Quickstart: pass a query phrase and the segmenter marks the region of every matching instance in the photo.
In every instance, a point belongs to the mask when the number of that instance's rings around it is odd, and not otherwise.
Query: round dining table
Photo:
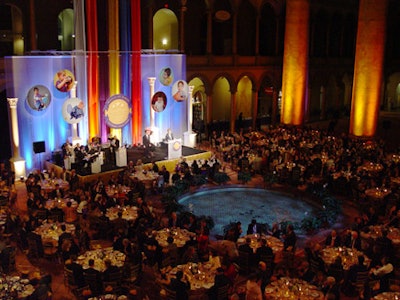
[[[283,249],[283,242],[279,239],[275,237],[270,235],[258,234],[250,234],[242,237],[237,240],[237,244],[240,245],[245,243],[247,238],[251,238],[251,242],[250,246],[253,250],[255,254],[257,248],[258,248],[262,245],[261,242],[262,239],[266,239],[268,244],[272,249],[275,255],[282,253]]]
[[[399,300],[400,298],[400,292],[383,292],[373,297],[374,300]]]
[[[46,193],[48,193],[56,189],[56,184],[58,184],[60,188],[64,190],[64,191],[69,189],[69,185],[68,181],[65,181],[59,178],[54,178],[56,179],[47,179],[39,181],[39,185],[40,185],[42,190],[45,190]]]
[[[71,202],[72,205],[71,206],[75,208],[78,207],[78,203],[74,199],[68,198],[60,198],[56,199],[48,199],[45,203],[45,208],[49,210],[50,210],[54,208],[62,208],[66,207],[68,202]]]
[[[118,213],[122,211],[122,219],[124,219],[128,221],[128,222],[132,222],[136,220],[138,216],[137,210],[137,206],[115,206],[107,209],[105,216],[111,221],[112,221],[118,218]]]
[[[324,299],[324,294],[315,286],[310,284],[306,281],[296,278],[283,277],[272,282],[266,287],[264,291],[264,295],[266,299],[275,299],[279,300],[284,299],[299,299],[303,300],[311,299]]]
[[[104,261],[108,258],[110,260],[112,265],[119,267],[123,267],[125,261],[126,255],[120,251],[114,250],[111,246],[106,248],[102,248],[93,250],[86,251],[83,255],[78,256],[77,261],[78,264],[82,265],[83,269],[89,269],[89,260],[92,259],[94,260],[94,269],[95,269],[101,272],[104,272],[106,268]]]
[[[73,234],[74,234],[75,230],[75,225],[67,223],[60,223],[58,222],[54,223],[45,221],[33,231],[35,232],[35,233],[41,236],[43,242],[50,242],[57,247],[58,243],[59,237],[63,232],[61,228],[63,224],[66,226],[66,232]]]
[[[164,228],[160,230],[154,232],[156,240],[157,240],[161,247],[167,247],[168,245],[167,239],[169,236],[173,237],[174,241],[174,242],[177,246],[178,247],[183,247],[186,243],[188,241],[192,238],[196,236],[196,234],[185,229],[182,229],[178,227],[179,228]]]
[[[387,237],[391,240],[393,244],[400,245],[400,230],[399,228],[391,227],[385,227],[381,225],[372,225],[370,226],[369,227],[369,232],[363,232],[363,230],[360,234],[360,237],[367,240],[371,240],[372,239],[374,241],[379,238],[382,237],[382,232],[383,230],[387,230]]]
[[[162,269],[161,273],[166,275],[166,277],[171,279],[175,277],[178,271],[182,271],[187,278],[190,283],[191,291],[197,291],[202,290],[205,292],[209,289],[214,285],[214,279],[216,272],[217,268],[221,267],[220,260],[214,260],[206,262],[198,263],[189,263],[181,265],[175,266],[177,267],[168,266]]]
[[[367,197],[375,201],[381,201],[387,196],[391,193],[391,190],[384,187],[375,187],[377,188],[373,188],[365,190],[364,192]]]
[[[106,192],[109,197],[111,197],[115,195],[117,192],[118,197],[122,197],[127,195],[130,191],[131,190],[129,186],[123,185],[107,185],[105,189]]]
[[[323,251],[321,252],[323,261],[326,265],[330,265],[335,261],[336,257],[340,256],[342,260],[343,269],[348,271],[350,267],[358,263],[358,256],[363,255],[365,259],[364,264],[368,266],[369,265],[371,260],[362,252],[355,249],[353,249],[342,247],[327,247],[321,250]]]
[[[30,284],[29,279],[22,278],[19,276],[12,276],[1,274],[0,277],[0,299],[29,299],[29,298],[35,290],[34,286]]]

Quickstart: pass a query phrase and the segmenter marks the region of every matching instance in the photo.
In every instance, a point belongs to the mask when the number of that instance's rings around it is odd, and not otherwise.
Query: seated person
[[[111,264],[111,260],[110,259],[106,259],[104,262],[106,267],[106,269],[103,273],[103,280],[107,282],[110,281],[110,275],[116,273],[117,273],[121,270],[118,267]]]
[[[218,290],[221,286],[222,287],[226,286],[230,284],[230,280],[226,277],[224,273],[224,269],[222,267],[218,267],[220,268],[217,268],[216,273],[214,279],[214,285],[208,290],[209,299],[218,299]]]
[[[190,290],[190,283],[184,275],[182,271],[177,271],[176,276],[176,278],[172,278],[169,284],[169,288],[174,291],[176,291],[176,299],[180,299],[182,300],[189,299],[188,291]]]
[[[325,241],[325,245],[328,247],[339,247],[341,245],[341,241],[340,236],[338,236],[336,231],[334,230],[332,230],[330,234],[327,237]]]
[[[380,283],[380,292],[384,292],[389,290],[389,279],[393,277],[394,269],[393,265],[389,262],[389,260],[387,256],[382,256],[380,265],[375,268],[371,269],[371,275],[373,279],[379,279]]]
[[[78,255],[74,254],[70,256],[70,259],[65,262],[65,267],[70,270],[71,270],[73,274],[74,284],[78,286],[78,287],[82,287],[86,284],[85,283],[83,275],[83,269],[82,265],[81,265],[76,262],[77,256]]]
[[[50,195],[49,195],[51,199],[59,198],[63,198],[64,196],[64,191],[63,191],[58,183],[56,183],[55,188],[53,191],[51,191]]]

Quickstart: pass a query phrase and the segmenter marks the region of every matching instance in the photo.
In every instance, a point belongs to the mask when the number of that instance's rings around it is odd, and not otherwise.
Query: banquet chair
[[[166,287],[165,289],[166,295],[166,299],[169,300],[175,300],[176,298],[176,291],[174,291]]]
[[[217,300],[227,300],[228,298],[228,293],[230,285],[228,284],[225,285],[220,287],[219,287],[217,291]]]
[[[237,262],[240,268],[240,273],[247,274],[250,272],[250,257],[249,253],[241,251],[239,251],[238,261]]]
[[[16,253],[16,248],[12,246],[6,246],[1,253],[1,266],[5,274],[9,274],[15,271],[16,271],[16,263],[15,259]]]
[[[35,212],[37,220],[42,220],[42,221],[47,219],[48,215],[48,210],[46,209],[39,209]]]
[[[141,265],[139,264],[134,264],[128,263],[125,265],[126,275],[124,278],[124,281],[130,283],[136,283],[141,280],[140,279]]]
[[[54,222],[64,222],[64,212],[60,209],[55,209],[51,210],[49,215],[48,218]]]
[[[343,268],[335,267],[330,266],[327,271],[328,275],[334,277],[337,283],[341,283],[343,281],[344,277],[344,272]]]
[[[77,300],[87,300],[89,296],[93,295],[92,294],[89,285],[87,285],[80,288],[74,288],[72,291],[75,296]]]
[[[74,288],[78,285],[75,283],[75,279],[73,275],[73,271],[69,269],[64,265],[63,273],[64,277],[64,285],[71,288]]]
[[[394,279],[392,278],[388,280],[389,282],[389,290],[393,292],[400,292],[400,279]]]
[[[162,261],[162,267],[174,266],[178,265],[177,264],[176,258],[169,255],[167,255]]]
[[[103,291],[108,294],[110,293],[118,295],[121,294],[122,290],[122,286],[121,286],[120,282],[116,281],[103,281]]]
[[[122,268],[119,268],[119,270],[115,272],[110,273],[109,276],[109,281],[112,281],[121,282],[123,278],[123,273]]]
[[[271,274],[272,274],[274,267],[274,255],[260,255],[259,260],[265,262],[267,267],[267,270],[270,270]]]
[[[44,258],[54,261],[59,262],[58,257],[58,250],[56,246],[51,242],[50,241],[46,241],[44,242],[43,243],[43,254]]]
[[[85,272],[84,273],[85,284],[89,285],[90,289],[92,292],[92,294],[96,296],[102,294],[103,290],[103,283],[98,280],[97,274],[93,274]]]
[[[5,196],[0,196],[0,207],[8,206],[9,204],[9,198]]]
[[[369,271],[359,271],[361,272],[357,272],[356,277],[356,281],[355,279],[354,285],[357,291],[360,293],[363,291],[369,279]]]
[[[35,233],[31,232],[30,231],[27,235],[27,240],[29,252],[28,253],[28,257],[31,258],[38,259],[43,257],[43,246],[41,238],[41,236]]]

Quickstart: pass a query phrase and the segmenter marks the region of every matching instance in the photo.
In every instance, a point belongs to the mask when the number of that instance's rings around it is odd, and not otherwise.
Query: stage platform
[[[152,162],[155,162],[160,169],[163,165],[171,174],[174,172],[176,164],[179,162],[180,158],[168,160],[167,157],[167,148],[165,147],[156,147],[154,154],[154,157],[150,158],[145,157],[143,149],[135,147],[127,148],[127,162],[132,161],[136,164],[137,160],[141,159],[143,163],[146,167],[151,167]],[[120,167],[110,164],[106,164],[102,166],[102,170],[100,173],[90,174],[78,174],[80,184],[83,185],[94,182],[100,177],[101,177],[104,182],[108,182],[108,181],[112,175],[117,178],[119,173],[124,170],[124,167]],[[210,159],[213,153],[204,150],[182,146],[182,156],[189,162],[195,160],[201,160]],[[62,174],[63,166],[51,161],[46,161],[45,164],[46,169],[53,168],[58,177]],[[70,170],[66,171],[70,173]]]

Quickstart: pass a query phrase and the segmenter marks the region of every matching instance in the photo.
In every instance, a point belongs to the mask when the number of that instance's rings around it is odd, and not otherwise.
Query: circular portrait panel
[[[151,101],[151,105],[152,109],[156,112],[162,112],[166,108],[167,102],[167,98],[164,92],[158,91],[153,96]]]
[[[185,80],[178,80],[173,84],[172,91],[172,95],[175,101],[180,102],[184,101],[188,99],[189,90],[188,85]]]
[[[66,122],[70,124],[74,124],[78,123],[83,119],[84,115],[84,102],[78,98],[69,98],[64,102],[62,110],[63,117]]]
[[[159,81],[165,86],[169,86],[173,81],[173,73],[171,68],[169,67],[164,67],[166,68],[162,68],[159,75]]]
[[[131,118],[131,103],[130,99],[125,96],[121,94],[117,94],[110,97],[106,102],[103,110],[105,118],[106,124],[111,128],[121,128],[125,126],[129,122]]]
[[[64,70],[59,70],[54,76],[53,82],[58,91],[63,92],[67,92],[71,90],[74,85],[75,79],[75,78],[72,72],[66,69],[62,69]]]
[[[42,111],[46,109],[49,105],[51,101],[51,96],[50,92],[47,87],[46,87],[42,85],[36,85],[29,90],[27,97],[27,101],[30,108],[37,111]]]

